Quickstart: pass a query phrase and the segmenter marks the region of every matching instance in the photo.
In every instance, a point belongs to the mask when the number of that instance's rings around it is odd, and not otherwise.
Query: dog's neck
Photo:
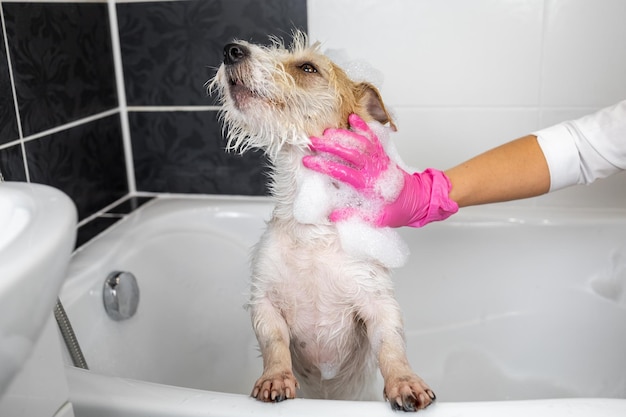
[[[276,203],[274,212],[274,216],[282,220],[292,220],[294,215],[293,210],[295,198],[297,194],[299,184],[298,179],[302,170],[306,169],[302,164],[302,157],[307,153],[302,147],[285,144],[279,152],[275,155],[270,157],[271,168],[270,181],[270,192]]]

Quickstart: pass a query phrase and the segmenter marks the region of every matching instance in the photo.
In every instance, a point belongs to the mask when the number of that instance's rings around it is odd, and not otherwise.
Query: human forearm
[[[488,151],[444,172],[432,169],[412,174],[403,171],[386,155],[378,139],[365,122],[355,115],[350,116],[350,126],[354,130],[328,129],[322,138],[311,138],[311,149],[316,154],[303,157],[303,163],[306,167],[325,174],[350,185],[368,199],[378,201],[384,200],[377,185],[386,172],[401,172],[404,180],[402,188],[393,202],[385,201],[381,210],[370,221],[377,226],[399,227],[404,226],[420,227],[433,221],[443,220],[457,212],[459,207],[505,201],[536,196],[548,192],[550,188],[550,172],[542,150],[535,136],[531,135],[513,141]],[[359,210],[351,207],[334,210],[329,217],[333,221],[342,220],[354,215],[359,215]]]
[[[534,135],[529,135],[492,149],[444,172],[453,184],[449,197],[461,207],[526,198],[540,195],[550,191],[550,172],[544,155]]]

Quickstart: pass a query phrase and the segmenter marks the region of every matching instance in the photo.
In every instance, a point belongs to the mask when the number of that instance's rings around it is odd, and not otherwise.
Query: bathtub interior
[[[444,223],[400,231],[413,251],[407,265],[394,272],[396,292],[404,314],[409,359],[416,372],[431,384],[441,401],[470,401],[583,397],[626,398],[626,269],[626,218],[625,213],[536,211],[531,209],[485,208],[466,210]],[[245,304],[249,272],[249,251],[261,234],[271,210],[271,201],[260,199],[227,200],[161,198],[149,204],[75,254],[61,297],[92,372],[203,390],[247,394],[261,371],[261,363]],[[103,312],[102,283],[111,270],[133,271],[139,283],[141,298],[137,315],[126,321],[114,322]]]
[[[587,397],[626,398],[626,304],[626,224],[620,216],[609,220],[605,213],[593,212],[563,215],[559,211],[535,218],[534,213],[521,211],[520,217],[510,217],[510,211],[495,209],[490,214],[473,217],[471,212],[453,221],[423,229],[419,232],[404,230],[405,239],[411,241],[412,255],[407,266],[395,276],[397,296],[403,309],[411,361],[446,400],[463,401]]]
[[[157,205],[149,204],[75,254],[69,269],[69,276],[61,297],[90,369],[99,373],[179,386],[243,394],[243,382],[251,380],[261,368],[248,314],[244,308],[249,272],[248,262],[250,250],[263,229],[271,207],[264,203],[246,202],[232,206],[220,200],[187,200],[182,204],[176,199],[163,199]],[[113,321],[105,314],[102,301],[102,287],[105,277],[113,270],[132,272],[137,279],[140,290],[139,306],[135,316],[125,321]]]

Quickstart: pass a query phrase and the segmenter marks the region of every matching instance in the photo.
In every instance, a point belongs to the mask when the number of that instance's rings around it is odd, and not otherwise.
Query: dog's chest
[[[255,263],[255,287],[264,293],[281,312],[292,332],[306,338],[313,337],[328,341],[338,334],[352,331],[356,325],[358,311],[367,303],[376,281],[378,270],[370,263],[355,260],[343,251],[336,235],[330,234],[317,235],[309,230],[294,230],[286,229],[284,225],[271,225],[259,245]]]
[[[289,328],[293,341],[292,349],[298,352],[298,358],[319,368],[323,379],[331,379],[340,368],[342,363],[349,352],[354,352],[362,341],[357,337],[362,325],[359,321],[358,311],[365,300],[359,299],[359,281],[357,276],[341,275],[338,263],[329,258],[329,263],[318,264],[286,279],[287,284],[279,291],[274,291],[272,295],[275,304],[280,306],[280,310]]]
[[[345,316],[351,314],[355,305],[360,304],[359,298],[359,288],[363,286],[360,274],[354,273],[354,265],[350,264],[342,254],[330,248],[321,249],[306,247],[295,247],[283,253],[281,273],[276,277],[271,289],[271,297],[274,303],[279,304],[287,321],[296,324],[310,322],[318,326],[331,325],[335,322],[341,322],[345,320]]]

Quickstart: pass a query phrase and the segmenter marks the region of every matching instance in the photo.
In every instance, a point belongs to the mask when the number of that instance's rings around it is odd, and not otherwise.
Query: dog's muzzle
[[[240,62],[250,55],[250,51],[247,47],[240,44],[234,43],[228,43],[224,48],[224,64],[228,65],[232,65],[236,64]]]

